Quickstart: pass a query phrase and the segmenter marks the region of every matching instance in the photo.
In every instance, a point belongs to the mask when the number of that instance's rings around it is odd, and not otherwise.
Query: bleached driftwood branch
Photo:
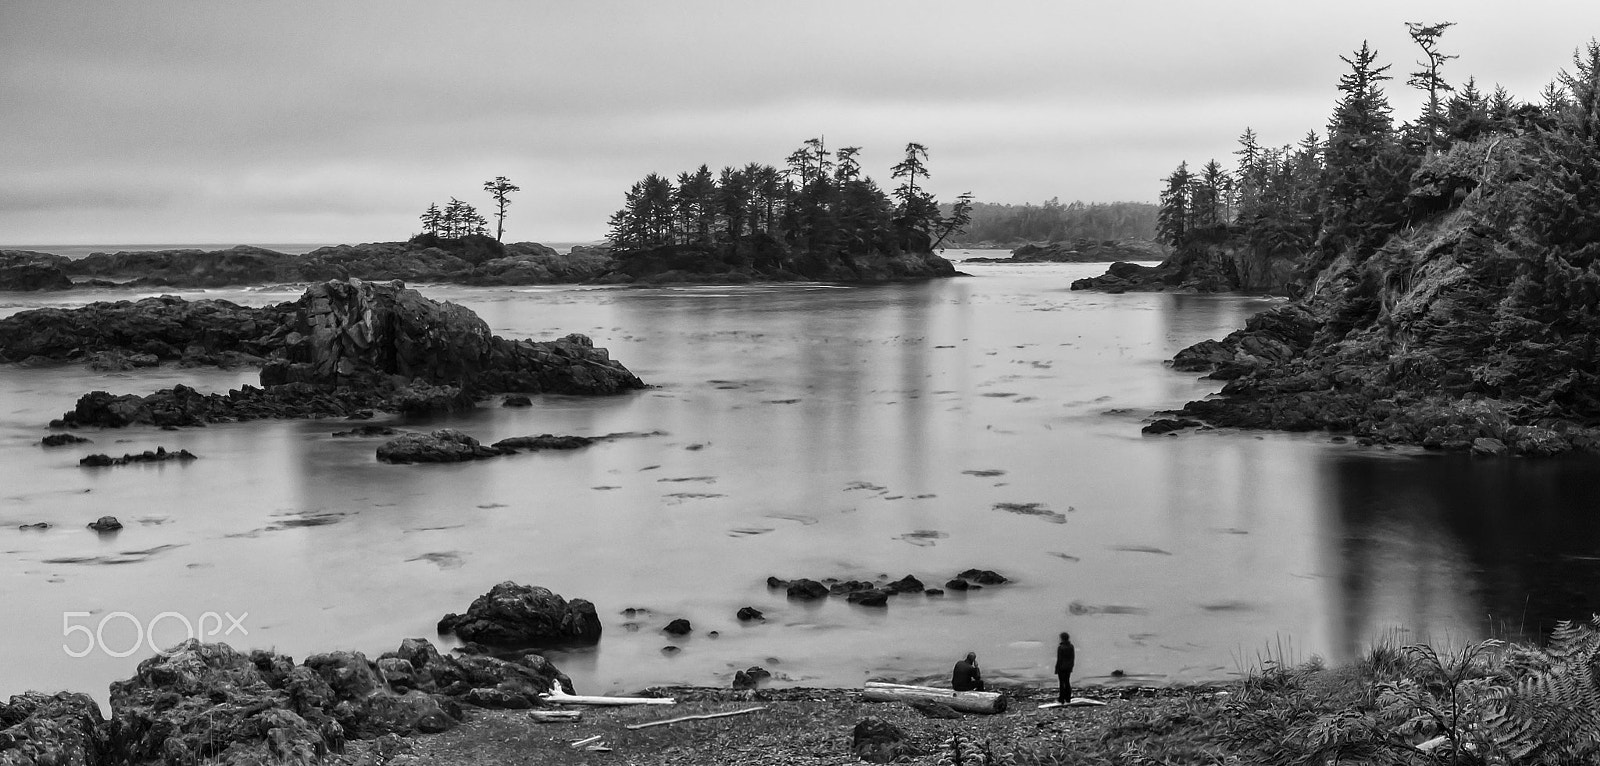
[[[692,715],[638,724],[626,725],[625,729],[634,730],[695,720],[705,720],[742,715],[767,709],[765,705],[734,711],[706,714]]]

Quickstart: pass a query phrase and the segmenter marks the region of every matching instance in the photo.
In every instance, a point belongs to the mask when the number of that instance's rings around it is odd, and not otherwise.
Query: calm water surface
[[[563,454],[528,454],[457,466],[389,466],[374,461],[375,441],[331,437],[343,421],[252,422],[170,432],[144,428],[89,433],[95,444],[49,450],[36,446],[46,424],[90,389],[143,393],[179,382],[214,391],[255,382],[255,371],[163,369],[111,375],[76,367],[0,369],[0,614],[5,615],[0,696],[31,688],[104,692],[148,654],[67,656],[87,640],[68,625],[99,627],[104,648],[122,654],[159,613],[245,615],[228,642],[294,654],[349,647],[376,656],[408,636],[434,637],[434,621],[505,579],[595,601],[606,629],[597,649],[553,655],[584,693],[611,693],[667,683],[726,685],[734,670],[759,663],[788,685],[856,686],[870,677],[943,678],[962,653],[974,650],[991,678],[1049,680],[1056,632],[1073,631],[1082,682],[1222,680],[1267,658],[1343,660],[1387,634],[1462,641],[1542,626],[1595,607],[1594,461],[1475,461],[1333,444],[1324,436],[1223,432],[1142,438],[1142,420],[1218,387],[1161,365],[1177,348],[1226,333],[1272,302],[1248,297],[1069,293],[1070,280],[1103,271],[1103,265],[969,265],[972,278],[885,287],[475,288],[418,286],[427,295],[472,307],[501,335],[545,339],[583,331],[653,386],[615,398],[542,397],[530,409],[493,408],[399,427],[459,427],[483,441],[536,433],[663,432]],[[999,570],[1015,583],[941,598],[895,596],[887,609],[787,602],[765,578],[915,576],[934,585],[971,566]],[[199,461],[91,470],[76,465],[84,453],[189,448]],[[86,290],[63,295],[0,295],[0,313],[130,295]],[[185,292],[257,305],[297,297],[293,288]],[[158,646],[184,637],[181,621],[166,617],[153,630]],[[103,537],[83,526],[107,513],[128,526]],[[693,622],[693,635],[672,639],[658,630],[677,616]],[[767,622],[741,625],[733,615],[743,605],[765,611]],[[17,528],[40,520],[56,525],[45,532]]]

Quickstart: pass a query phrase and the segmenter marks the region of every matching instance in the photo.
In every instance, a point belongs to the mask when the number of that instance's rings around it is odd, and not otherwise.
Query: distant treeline
[[[1019,205],[975,202],[972,206],[970,221],[961,235],[951,238],[953,244],[1065,241],[1078,239],[1109,240],[1130,238],[1151,239],[1155,237],[1159,207],[1153,203],[1134,202],[1085,203],[1078,200],[1065,205],[1056,197],[1040,205],[1028,203]]]

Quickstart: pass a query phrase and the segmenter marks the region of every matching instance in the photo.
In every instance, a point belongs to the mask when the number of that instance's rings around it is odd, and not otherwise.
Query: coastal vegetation
[[[488,233],[488,220],[477,211],[476,207],[452,196],[443,208],[433,202],[419,217],[423,229],[422,234],[441,239],[460,239],[472,236],[486,237]],[[510,202],[510,194],[522,190],[504,176],[498,176],[483,183],[483,190],[491,194],[495,207],[496,228],[494,242],[502,242],[505,220]]]
[[[1250,320],[1246,328],[1220,341],[1206,341],[1178,353],[1173,366],[1229,380],[1220,399],[1189,403],[1181,414],[1214,425],[1349,432],[1361,443],[1400,443],[1486,454],[1544,455],[1599,446],[1600,298],[1600,43],[1588,42],[1534,103],[1518,101],[1499,87],[1485,95],[1472,78],[1453,86],[1442,81],[1441,24],[1412,29],[1427,57],[1411,82],[1431,94],[1422,115],[1396,128],[1384,88],[1388,68],[1365,43],[1349,57],[1325,140],[1309,135],[1298,146],[1264,149],[1250,129],[1240,138],[1238,168],[1229,174],[1210,162],[1197,174],[1180,164],[1162,192],[1159,231],[1175,253],[1156,268],[1116,263],[1106,276],[1076,282],[1074,289],[1268,290],[1289,293],[1296,300]]]
[[[1040,204],[1009,204],[973,202],[971,212],[971,220],[962,233],[951,237],[949,244],[971,246],[1004,246],[1034,242],[1061,242],[1079,240],[1151,240],[1155,239],[1158,207],[1150,202],[1073,202],[1063,204],[1057,197]]]
[[[950,275],[954,270],[932,253],[971,221],[971,194],[962,194],[946,212],[928,189],[928,148],[911,142],[890,173],[901,183],[888,195],[862,170],[859,147],[849,146],[830,151],[823,138],[812,138],[788,156],[785,169],[759,163],[724,168],[714,175],[707,165],[672,179],[653,172],[634,184],[624,196],[624,206],[610,218],[610,236],[622,271],[637,276],[653,276],[668,272],[771,278],[870,279]]]

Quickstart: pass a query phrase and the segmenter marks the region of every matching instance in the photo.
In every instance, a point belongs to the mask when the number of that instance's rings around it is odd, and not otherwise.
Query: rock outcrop
[[[1114,262],[1104,275],[1073,281],[1071,289],[1121,293],[1129,291],[1203,293],[1238,291],[1278,295],[1290,294],[1301,270],[1310,261],[1310,255],[1293,250],[1267,248],[1247,243],[1225,240],[1188,243],[1159,264],[1150,266],[1127,262]]]
[[[98,253],[73,261],[58,256],[63,273],[125,286],[216,287],[248,284],[310,282],[338,279],[398,280],[489,285],[541,284],[579,282],[594,278],[612,265],[609,252],[586,248],[565,256],[544,245],[528,242],[503,245],[488,237],[472,236],[456,239],[423,236],[402,242],[385,242],[323,247],[300,256],[244,245],[213,251],[190,249]]]
[[[1600,447],[1600,372],[1596,368],[1596,295],[1600,293],[1593,258],[1597,231],[1595,205],[1579,204],[1550,178],[1587,183],[1591,200],[1600,184],[1592,148],[1585,149],[1581,167],[1547,167],[1568,160],[1546,143],[1562,141],[1561,133],[1490,136],[1429,157],[1416,179],[1452,178],[1444,187],[1471,191],[1443,193],[1430,181],[1411,192],[1437,213],[1371,247],[1350,247],[1332,256],[1307,280],[1305,294],[1293,302],[1251,318],[1246,327],[1219,341],[1204,341],[1178,353],[1173,366],[1227,380],[1219,398],[1190,402],[1176,414],[1218,426],[1349,433],[1361,444],[1406,444],[1489,456],[1504,453],[1538,456]]]
[[[250,309],[224,301],[189,301],[169,296],[132,302],[96,303],[77,309],[38,309],[0,319],[0,361],[82,360],[97,355],[137,354],[189,364],[225,364],[265,360],[259,388],[249,386],[223,394],[202,394],[183,385],[142,397],[91,391],[56,423],[65,427],[147,424],[180,426],[274,417],[353,416],[365,410],[434,411],[470,408],[476,398],[502,393],[613,394],[644,387],[639,379],[581,334],[546,342],[506,340],[492,334],[484,321],[463,306],[433,301],[400,284],[336,280],[312,285],[297,302]]]
[[[297,666],[290,657],[263,650],[241,653],[224,644],[189,640],[141,662],[134,677],[110,685],[111,718],[103,718],[96,703],[85,694],[25,692],[0,705],[0,764],[104,766],[134,763],[246,765],[267,763],[312,766],[345,752],[347,740],[446,731],[464,720],[463,706],[525,708],[537,704],[540,695],[557,686],[573,694],[571,680],[538,654],[444,656],[427,640],[412,638],[374,661],[355,651],[337,651],[313,655]]]
[[[189,301],[171,295],[130,301],[97,302],[73,309],[47,308],[28,310],[0,319],[0,361],[80,360],[98,353],[122,355],[148,355],[161,362],[177,362],[194,365],[257,362],[281,346],[281,338],[273,333],[287,321],[292,303],[255,309],[216,299]]]
[[[70,289],[74,284],[64,268],[70,260],[62,256],[34,251],[0,250],[0,291],[42,291]]]
[[[1016,248],[1008,258],[968,258],[963,263],[1013,263],[1066,262],[1071,263],[1133,261],[1161,261],[1168,255],[1162,246],[1150,240],[1135,239],[1113,240],[1096,240],[1080,238],[1074,240],[1039,244],[1029,243]]]
[[[522,585],[506,580],[472,602],[465,614],[448,614],[439,620],[438,629],[441,634],[452,633],[462,640],[500,646],[528,646],[595,643],[599,640],[602,628],[593,604],[583,599],[567,600],[543,587]]]

